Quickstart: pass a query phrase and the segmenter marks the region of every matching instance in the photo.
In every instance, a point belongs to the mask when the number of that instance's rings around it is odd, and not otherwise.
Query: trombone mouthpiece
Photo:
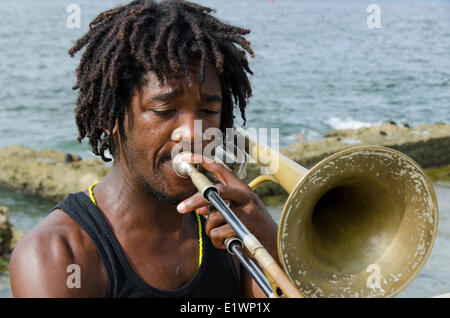
[[[176,155],[172,161],[172,167],[175,172],[178,176],[186,178],[189,177],[190,173],[193,169],[195,169],[193,165],[183,160],[184,155],[185,156],[192,155],[192,153],[190,152],[184,151]]]
[[[208,201],[207,195],[207,191],[213,189],[218,192],[217,188],[214,185],[207,177],[197,170],[197,169],[194,165],[187,162],[183,160],[183,156],[192,155],[192,153],[188,152],[182,152],[177,154],[172,161],[172,165],[173,169],[178,176],[183,177],[190,177],[193,183],[198,190],[204,197]]]

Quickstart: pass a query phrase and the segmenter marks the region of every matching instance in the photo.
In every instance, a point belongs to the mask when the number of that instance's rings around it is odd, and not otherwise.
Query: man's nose
[[[200,143],[200,147],[201,147],[203,132],[202,125],[202,121],[197,119],[193,116],[189,115],[185,115],[179,123],[172,133],[171,140],[180,143],[180,142],[187,143],[193,145],[196,143]]]

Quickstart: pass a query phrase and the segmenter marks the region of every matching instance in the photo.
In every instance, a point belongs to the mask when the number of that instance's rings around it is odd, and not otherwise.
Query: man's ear
[[[111,134],[112,136],[117,135],[117,134],[119,130],[119,120],[120,119],[116,118],[116,122],[114,126],[113,130]],[[109,129],[106,128],[106,125],[104,129],[103,127],[103,131],[108,135],[109,135]]]
[[[114,135],[118,134],[118,118],[116,118],[115,126],[114,127],[112,133],[112,135]]]

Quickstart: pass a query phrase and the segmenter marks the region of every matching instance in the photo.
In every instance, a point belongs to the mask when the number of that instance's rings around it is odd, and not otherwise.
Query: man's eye
[[[202,109],[202,112],[209,114],[218,114],[219,112],[219,111],[208,109]]]
[[[171,110],[164,110],[160,111],[156,110],[152,110],[152,112],[158,115],[163,116],[168,115],[176,111],[173,109],[169,109]]]

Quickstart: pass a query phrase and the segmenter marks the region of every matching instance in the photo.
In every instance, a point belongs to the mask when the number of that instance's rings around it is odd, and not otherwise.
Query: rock
[[[67,153],[50,150],[36,150],[21,146],[10,146],[8,147],[0,148],[0,185],[7,188],[19,190],[24,192],[53,200],[57,202],[63,200],[69,193],[81,191],[86,189],[93,183],[97,181],[101,181],[107,174],[110,168],[101,161],[96,159],[79,160],[71,154],[72,160],[67,163]]]
[[[300,135],[297,135],[294,137],[297,142],[302,142],[306,141],[306,137],[302,135],[298,134]]]
[[[7,272],[9,269],[9,258],[4,258],[0,257],[0,280],[3,275],[2,274],[1,276],[2,272]],[[0,294],[2,289],[3,286],[1,286],[1,279],[0,282]],[[8,286],[9,288],[9,283]]]
[[[417,162],[424,168],[442,167],[450,164],[450,124],[428,125],[424,125],[413,128],[401,127],[397,125],[386,124],[379,126],[365,127],[357,129],[346,129],[333,131],[327,134],[323,140],[308,142],[296,143],[280,150],[280,152],[306,168],[310,168],[321,160],[341,150],[351,147],[368,145],[383,146],[395,149],[409,156]],[[256,191],[260,196],[273,195],[283,192],[281,187],[270,182],[266,182],[259,187]],[[256,164],[248,165],[246,181],[249,181],[259,174],[260,169]],[[381,135],[379,131],[383,131],[386,135]]]
[[[65,157],[65,163],[75,162],[80,161],[82,160],[80,156],[68,153],[67,153]]]
[[[450,182],[450,165],[446,165],[448,166],[427,169],[426,172],[432,182],[444,181],[445,182]]]
[[[450,125],[441,123],[436,125],[424,125],[413,128],[388,123],[380,126],[366,127],[355,129],[348,129],[332,131],[321,140],[312,142],[300,142],[281,149],[280,152],[306,168],[310,168],[319,161],[341,150],[351,147],[369,145],[375,145],[389,147],[404,153],[416,161],[424,168],[440,167],[450,164]],[[92,183],[103,180],[111,168],[98,159],[88,159],[82,160],[66,153],[50,150],[36,150],[20,146],[0,147],[0,186],[19,190],[56,201],[61,201],[70,193],[86,190]],[[265,183],[255,191],[262,196],[282,193],[283,191],[280,186],[270,183]],[[250,164],[247,169],[247,182],[260,174],[260,168],[255,164]]]
[[[0,256],[7,255],[11,253],[18,242],[24,235],[24,233],[18,230],[9,222],[9,218],[8,211],[7,207],[0,206]]]

